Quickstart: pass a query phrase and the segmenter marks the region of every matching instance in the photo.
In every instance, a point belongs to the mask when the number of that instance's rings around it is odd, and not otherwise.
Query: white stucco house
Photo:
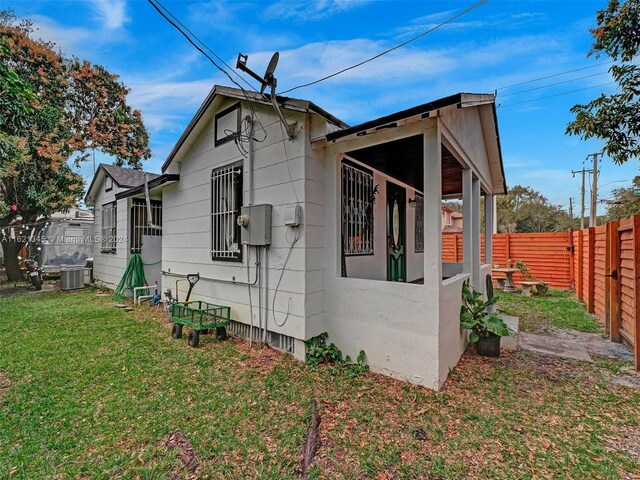
[[[477,290],[484,290],[484,276],[490,272],[491,255],[480,265],[480,204],[484,196],[486,231],[493,231],[494,196],[506,193],[506,189],[493,95],[460,93],[350,127],[310,101],[277,97],[285,119],[278,118],[270,97],[216,85],[210,93],[163,164],[161,175],[147,176],[149,195],[156,209],[151,230],[145,214],[135,210],[145,199],[144,173],[135,172],[135,180],[120,179],[110,166],[100,166],[87,195],[87,203],[96,206],[96,234],[109,231],[119,242],[105,244],[94,260],[95,277],[111,287],[118,283],[130,254],[152,240],[159,259],[159,283],[184,297],[187,283],[178,281],[191,272],[201,274],[191,297],[231,307],[234,333],[261,339],[304,360],[304,341],[325,331],[344,353],[354,356],[362,349],[372,370],[438,390],[462,354],[468,337],[459,328],[462,282],[469,277]],[[441,262],[442,200],[463,199],[464,263],[450,264]],[[486,252],[491,252],[491,235],[486,235]]]

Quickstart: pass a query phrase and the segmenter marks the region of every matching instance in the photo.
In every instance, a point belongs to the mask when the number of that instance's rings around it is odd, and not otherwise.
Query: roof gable
[[[187,139],[191,136],[193,132],[198,130],[198,126],[205,117],[211,116],[210,108],[216,97],[221,96],[248,102],[266,105],[272,105],[270,96],[263,94],[217,85],[215,85],[205,99],[168,156],[162,166],[162,172],[165,172],[175,158],[183,152],[185,146],[189,146]],[[277,101],[281,108],[304,113],[312,113],[320,116],[324,118],[330,123],[342,128],[348,128],[347,124],[310,101],[281,96],[277,96]]]
[[[85,201],[88,204],[95,196],[97,188],[102,185],[107,176],[110,177],[119,189],[127,189],[137,187],[143,184],[147,175],[150,181],[160,176],[158,174],[112,165],[101,163],[98,167],[86,194]]]

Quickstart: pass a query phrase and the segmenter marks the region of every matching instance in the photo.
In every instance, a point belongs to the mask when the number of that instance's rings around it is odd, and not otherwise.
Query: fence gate
[[[640,253],[640,215],[631,218],[620,220],[617,230],[617,245],[618,249],[617,268],[610,273],[612,301],[617,301],[617,309],[613,308],[611,312],[611,339],[615,341],[624,340],[633,347],[637,369],[639,361],[637,338],[637,327],[640,314],[639,298],[640,294],[640,258],[636,258]]]

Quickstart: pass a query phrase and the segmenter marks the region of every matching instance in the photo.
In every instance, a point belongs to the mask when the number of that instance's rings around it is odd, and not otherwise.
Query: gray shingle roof
[[[121,188],[129,188],[138,186],[143,184],[145,180],[145,174],[148,174],[149,181],[159,176],[158,174],[151,173],[102,163],[100,165],[113,179]]]

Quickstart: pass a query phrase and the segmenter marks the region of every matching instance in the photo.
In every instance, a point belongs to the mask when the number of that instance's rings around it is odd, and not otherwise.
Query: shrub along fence
[[[524,262],[533,276],[555,288],[572,289],[578,298],[585,301],[588,311],[599,317],[612,341],[625,343],[633,349],[636,369],[640,371],[640,214],[630,218],[610,222],[605,225],[569,232],[493,234],[492,263],[505,267],[508,259]],[[443,234],[442,244],[443,262],[462,262],[462,233]],[[517,272],[514,277],[516,284],[524,279]],[[484,262],[484,248],[481,253]]]

